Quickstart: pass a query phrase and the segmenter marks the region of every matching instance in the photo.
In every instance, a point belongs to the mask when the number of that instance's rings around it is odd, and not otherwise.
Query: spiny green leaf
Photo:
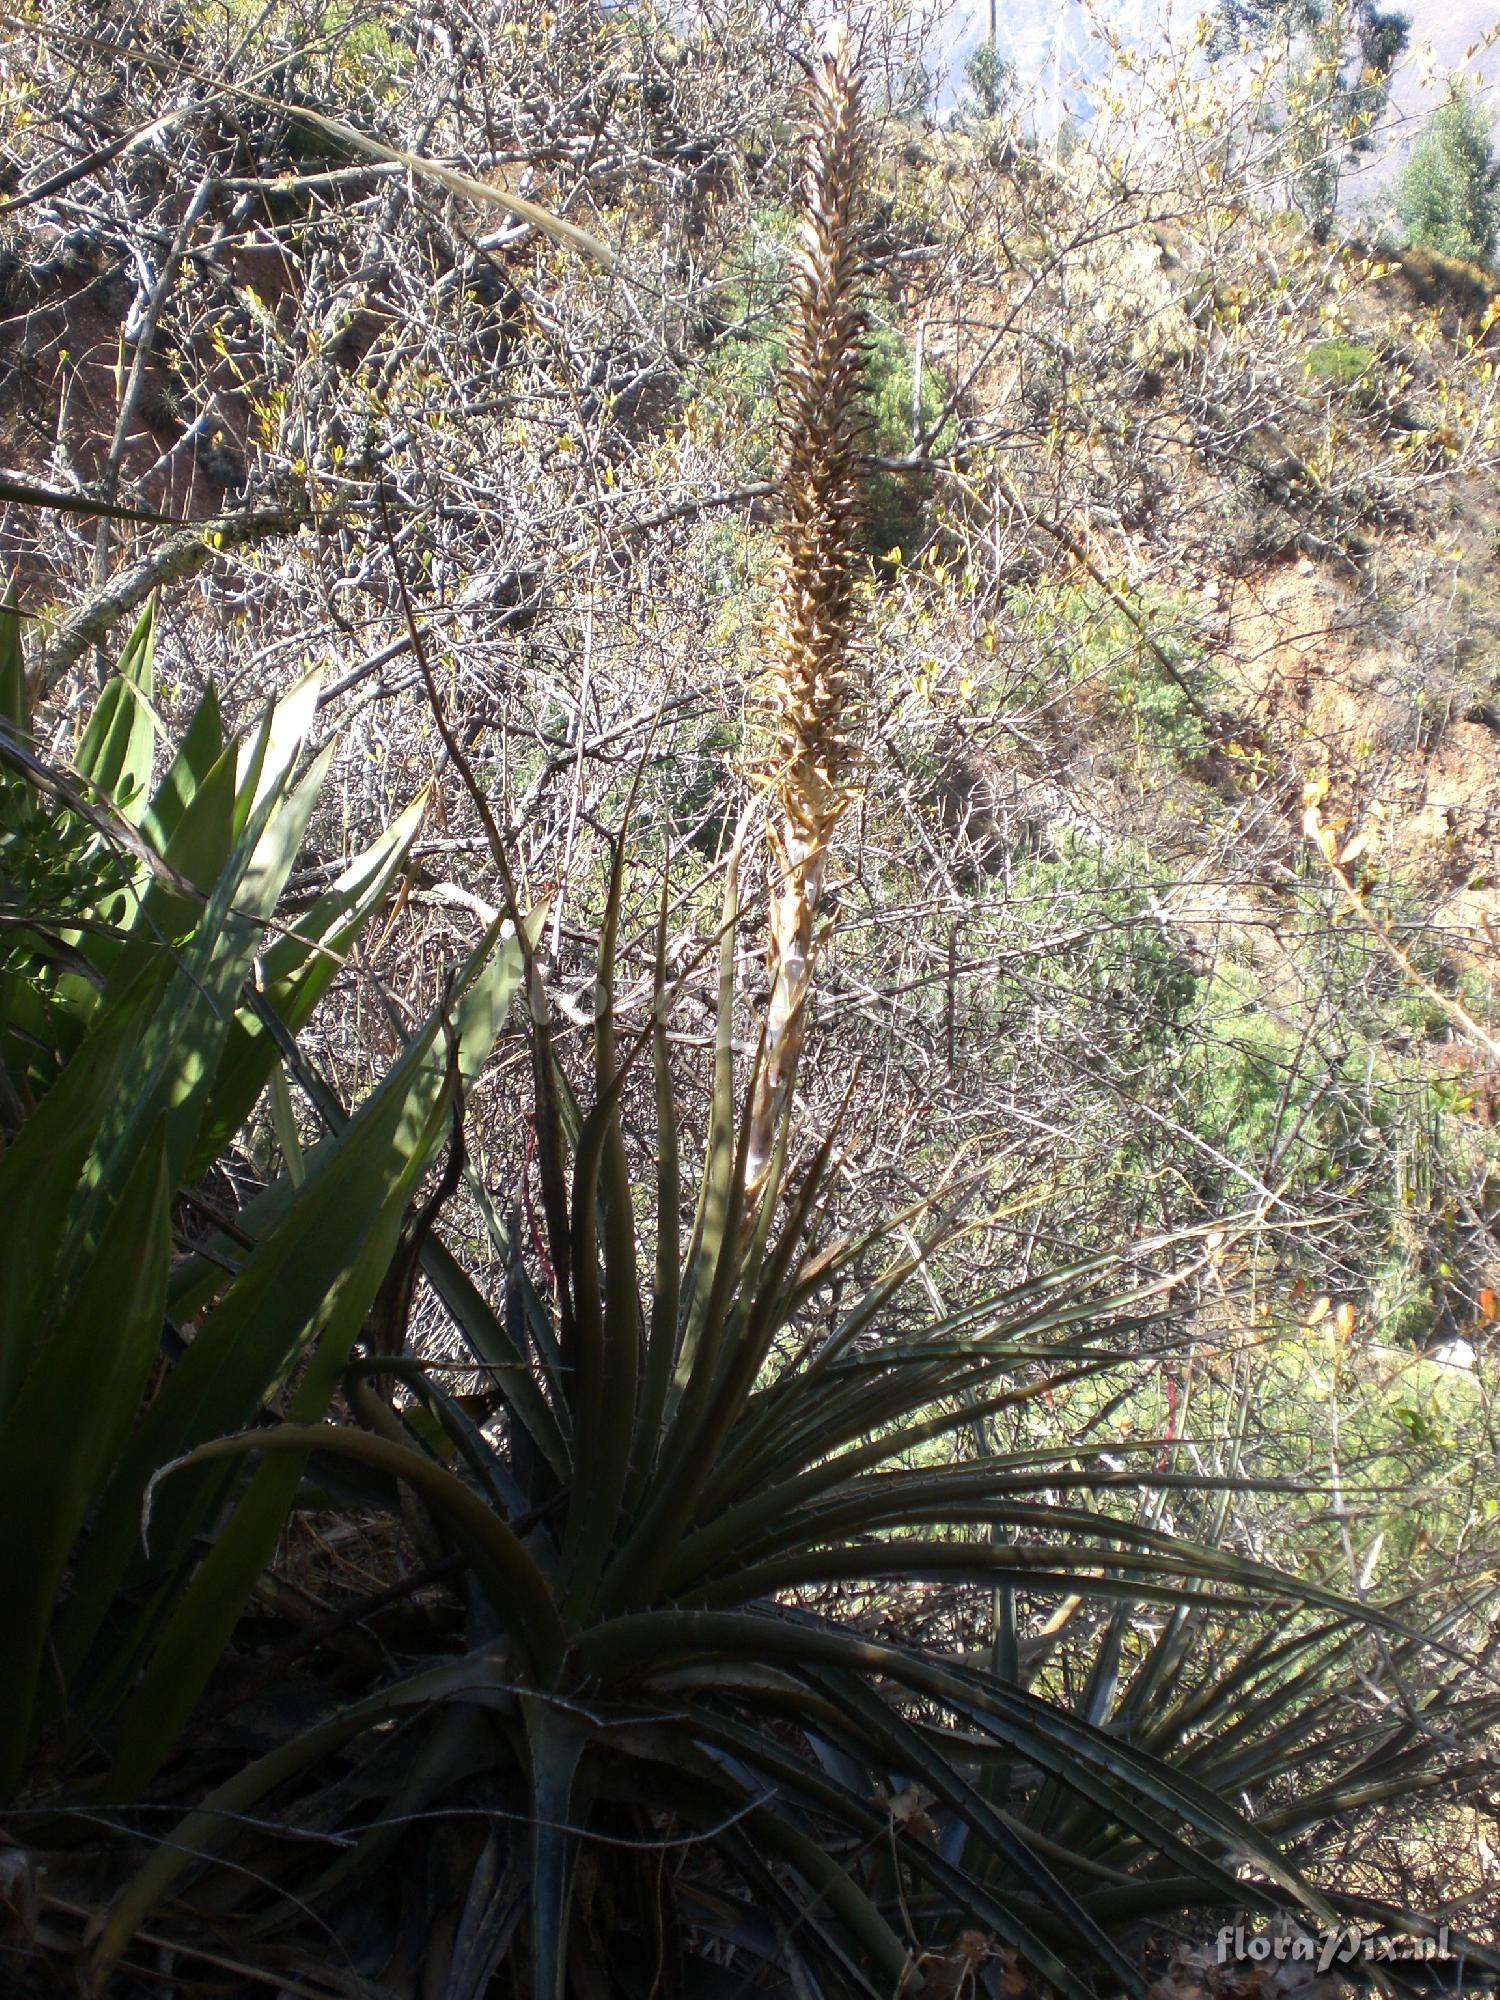
[[[22,738],[29,737],[31,726],[31,702],[25,674],[22,640],[22,623],[15,580],[11,579],[0,605],[0,722],[8,724],[14,734]]]
[[[203,1855],[211,1854],[240,1816],[289,1780],[335,1754],[353,1738],[407,1710],[453,1698],[480,1698],[509,1682],[511,1665],[502,1648],[496,1647],[426,1671],[349,1705],[235,1773],[152,1847],[144,1864],[114,1897],[90,1953],[89,1970],[97,1989],[102,1991],[112,1969],[143,1922],[181,1874]]]
[[[118,1748],[105,1793],[120,1798],[137,1797],[172,1749],[276,1545],[302,1476],[305,1460],[274,1456],[257,1470],[198,1570],[177,1600],[123,1718]],[[355,1239],[351,1264],[317,1315],[314,1351],[292,1399],[292,1421],[311,1426],[323,1414],[395,1251],[404,1211],[430,1150],[430,1142],[416,1145],[362,1240]]]
[[[54,1603],[75,1538],[134,1419],[160,1336],[168,1259],[170,1186],[164,1122],[121,1188],[89,1268],[75,1284],[71,1299],[22,1382],[0,1436],[0,1514],[7,1526],[0,1548],[0,1588],[7,1612],[0,1624],[0,1678],[7,1692],[0,1718],[0,1794],[9,1792],[23,1772],[40,1668],[49,1637]]]
[[[531,1784],[531,1855],[532,2000],[564,2000],[568,1955],[568,1909],[571,1897],[575,1837],[572,1831],[574,1787],[590,1728],[583,1717],[543,1697],[532,1695],[521,1698]]]
[[[160,853],[167,854],[180,821],[226,750],[216,690],[211,682],[199,701],[180,743],[141,820],[141,830]],[[203,874],[192,874],[192,878],[205,885],[213,880],[229,850],[230,840],[225,837],[217,863]]]
[[[309,1158],[309,1178],[276,1225],[260,1240],[220,1302],[207,1316],[145,1413],[113,1480],[93,1535],[83,1549],[73,1597],[58,1640],[66,1672],[76,1675],[125,1579],[157,1579],[180,1563],[193,1533],[223,1485],[222,1474],[179,1475],[158,1498],[150,1554],[137,1553],[142,1498],[154,1473],[204,1440],[244,1426],[294,1366],[314,1334],[328,1299],[337,1295],[409,1163],[432,1111],[437,1085],[427,1061],[436,1029],[433,1025],[360,1108],[338,1148]]]
[[[68,1286],[80,1276],[80,1261],[64,1257],[70,1211],[102,1122],[117,1099],[146,1022],[153,1017],[166,967],[145,967],[142,976],[102,1016],[0,1161],[0,1421],[4,1420]]]
[[[125,648],[115,672],[98,697],[74,758],[75,768],[97,794],[101,794],[133,823],[139,823],[148,807],[154,733],[150,704],[154,685],[154,603],[148,603]]]

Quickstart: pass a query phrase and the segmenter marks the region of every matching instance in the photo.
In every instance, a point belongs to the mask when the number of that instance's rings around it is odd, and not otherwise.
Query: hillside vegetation
[[[1159,59],[1113,44],[1086,123],[1052,132],[999,64],[980,60],[951,119],[932,115],[919,21],[872,8],[826,50],[781,0],[652,5],[23,0],[0,22],[0,548],[13,591],[0,636],[0,1641],[0,1961],[8,1991],[647,2000],[725,1995],[1327,1997],[1327,1966],[1216,1956],[1222,1926],[1438,1940],[1449,1991],[1500,1977],[1495,1826],[1500,1570],[1500,281],[1489,264],[1496,182],[1484,118],[1457,88],[1405,182],[1395,231],[1336,222],[1338,174],[1365,149],[1398,53],[1375,9],[1235,8]]]

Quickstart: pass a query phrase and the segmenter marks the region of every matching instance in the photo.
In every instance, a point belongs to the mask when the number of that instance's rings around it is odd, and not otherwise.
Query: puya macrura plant
[[[834,1131],[793,1152],[796,1072],[805,1044],[829,841],[853,786],[851,642],[860,449],[862,111],[853,59],[838,45],[814,68],[784,401],[781,547],[766,646],[772,709],[762,791],[770,831],[772,1000],[748,1074],[736,1070],[735,940],[741,917],[738,853],[727,866],[706,1150],[694,1187],[681,1159],[663,889],[649,1021],[629,1029],[615,1005],[629,819],[618,837],[601,931],[590,1088],[572,1083],[540,979],[530,981],[537,1210],[507,1217],[471,1186],[490,1233],[496,1299],[432,1229],[422,1268],[489,1387],[461,1398],[409,1358],[346,1354],[347,1422],[293,1420],[198,1445],[170,1479],[204,1479],[231,1465],[341,1464],[379,1484],[393,1518],[420,1522],[424,1559],[458,1579],[444,1618],[407,1643],[396,1671],[235,1774],[169,1831],[114,1900],[92,1949],[101,1982],[147,1921],[191,1926],[195,1898],[302,1968],[332,1935],[357,1979],[456,1995],[711,1994],[733,1977],[879,2000],[953,1986],[963,1952],[1012,1950],[1071,2000],[1145,1983],[1121,1926],[1164,1907],[1296,1908],[1329,1923],[1335,1908],[1242,1806],[1244,1772],[1273,1766],[1297,1720],[1296,1675],[1351,1621],[1413,1644],[1398,1620],[1234,1554],[1212,1520],[1198,1540],[1165,1530],[1141,1495],[1179,1488],[1211,1497],[1246,1482],[1161,1471],[1125,1445],[943,1454],[945,1442],[1128,1364],[1161,1326],[1172,1283],[1104,1256],[1008,1280],[946,1312],[910,1304],[945,1235],[920,1212],[847,1236],[836,1225]],[[856,1601],[935,1585],[969,1587],[997,1603],[993,1640],[982,1660],[871,1630]],[[1099,1666],[1081,1706],[1051,1689],[1016,1607],[1051,1594],[1101,1610]],[[1208,1604],[1216,1617],[1297,1606],[1321,1638],[1283,1661],[1252,1647],[1210,1688],[1187,1667]],[[1145,1618],[1160,1635],[1142,1659],[1135,1626]]]

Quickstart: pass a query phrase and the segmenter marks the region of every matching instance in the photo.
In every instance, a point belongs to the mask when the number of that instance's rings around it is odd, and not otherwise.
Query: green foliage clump
[[[1393,1345],[1419,1345],[1441,1318],[1441,1303],[1433,1281],[1406,1243],[1395,1242],[1373,1272],[1369,1288],[1372,1319],[1382,1338]]]
[[[964,66],[965,85],[978,115],[989,119],[998,116],[1006,96],[1017,80],[1014,65],[999,55],[994,39],[985,38],[971,53]]]
[[[1262,1009],[1256,978],[1246,969],[1223,964],[1203,981],[1199,1001],[1201,1034],[1194,1039],[1195,1060],[1184,1079],[1195,1108],[1194,1128],[1231,1157],[1262,1165],[1277,1154],[1283,1134],[1293,1128],[1305,1106],[1306,1091],[1295,1062],[1295,1041],[1290,1032]]]
[[[747,241],[736,251],[721,287],[715,321],[704,329],[710,344],[694,375],[685,414],[689,422],[740,439],[747,476],[766,477],[771,470],[777,385],[786,347],[781,311],[793,219],[787,211],[768,208],[756,216]],[[867,337],[862,395],[865,448],[873,457],[899,458],[911,454],[915,432],[929,437],[928,452],[939,453],[951,446],[956,427],[942,420],[948,391],[941,374],[924,365],[919,396],[915,392],[916,357],[912,342],[895,326],[874,326]],[[894,547],[908,553],[921,538],[932,481],[930,473],[876,470],[868,482],[860,542],[866,553],[882,558]]]
[[[1306,1199],[1325,1186],[1358,1184],[1377,1159],[1381,1142],[1380,1116],[1391,1116],[1391,1106],[1373,1103],[1364,1087],[1363,1050],[1332,1075],[1309,1060],[1297,1031],[1267,1007],[1257,976],[1249,968],[1222,963],[1199,980],[1188,1058],[1179,1065],[1178,1079],[1190,1109],[1189,1124],[1224,1156],[1250,1166],[1259,1176],[1282,1180]]]
[[[913,431],[924,437],[935,432],[927,449],[939,454],[950,446],[955,431],[951,419],[940,425],[948,390],[941,376],[925,365],[914,411],[915,353],[912,343],[895,328],[883,327],[874,329],[868,343],[865,379],[871,453],[896,458],[910,453],[916,441]],[[933,489],[930,473],[877,470],[869,481],[862,539],[867,551],[884,557],[893,547],[908,553],[922,537],[926,505]]]
[[[958,107],[960,118],[992,122],[1000,117],[1017,85],[1017,74],[1014,64],[1000,54],[994,41],[987,37],[976,46],[965,61],[963,74],[965,88]]]
[[[82,815],[66,806],[53,807],[28,783],[0,770],[0,1044],[14,1060],[19,1057],[18,1034],[55,1047],[58,1030],[52,1019],[57,984],[78,960],[74,940],[82,925],[99,926],[112,920],[127,875],[122,856],[101,839]]]
[[[1183,597],[1144,593],[1111,598],[1095,585],[1048,580],[1016,588],[1006,598],[1009,617],[1033,653],[1034,665],[1021,684],[1021,698],[1042,702],[1055,699],[1061,690],[1103,689],[1125,717],[1131,720],[1143,749],[1187,763],[1203,755],[1217,682],[1197,635],[1193,608]]]
[[[1368,345],[1347,340],[1331,339],[1317,343],[1307,352],[1306,365],[1308,372],[1317,380],[1339,388],[1351,388],[1367,377],[1374,363],[1374,352]]]
[[[1037,904],[1088,909],[1094,934],[1065,950],[1055,969],[1065,972],[1057,992],[1073,1016],[1110,1044],[1151,1055],[1164,1054],[1176,1046],[1181,1019],[1196,999],[1198,981],[1168,930],[1152,917],[1151,900],[1164,883],[1164,873],[1138,843],[1127,841],[1106,853],[1077,833],[1062,830],[1056,841],[1055,858],[1035,857],[1021,864],[1013,873],[1009,902],[1026,913]],[[1029,913],[1020,924],[1023,933],[1030,921]]]
[[[1453,84],[1444,103],[1430,116],[1401,174],[1397,196],[1397,214],[1408,240],[1448,256],[1482,262],[1492,255],[1500,222],[1500,164],[1496,161],[1493,143],[1493,113],[1462,81]]]

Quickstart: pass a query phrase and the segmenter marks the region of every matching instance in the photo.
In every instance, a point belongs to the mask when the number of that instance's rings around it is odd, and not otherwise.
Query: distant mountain
[[[1091,33],[1091,15],[1074,0],[996,0],[997,43],[1027,85],[1038,85],[1048,94],[1060,91],[1066,104],[1075,102],[1081,93],[1067,90],[1070,81],[1081,85],[1099,74],[1106,60]],[[1452,69],[1500,18],[1500,0],[1404,0],[1403,9],[1412,21],[1411,50],[1399,73],[1393,97],[1393,142],[1399,143],[1406,129],[1420,122],[1437,98],[1438,84],[1424,81],[1423,44],[1430,47],[1440,74]],[[933,37],[930,57],[946,81],[939,100],[950,103],[960,87],[964,60],[989,31],[989,0],[961,0]],[[1126,39],[1145,46],[1172,32],[1186,40],[1198,9],[1162,0],[1107,0],[1101,9]],[[1500,46],[1477,59],[1472,69],[1493,97],[1500,92]]]
[[[996,0],[996,38],[1000,49],[1028,86],[1054,73],[1065,83],[1069,77],[1086,78],[1097,75],[1102,66],[1101,52],[1090,34],[1090,19],[1076,0],[1008,0]],[[964,63],[973,48],[989,34],[988,0],[960,0],[960,4],[944,21],[935,39],[934,53],[950,79],[943,99],[950,99],[960,88]],[[1109,16],[1134,40],[1146,40],[1162,0],[1119,0]]]

